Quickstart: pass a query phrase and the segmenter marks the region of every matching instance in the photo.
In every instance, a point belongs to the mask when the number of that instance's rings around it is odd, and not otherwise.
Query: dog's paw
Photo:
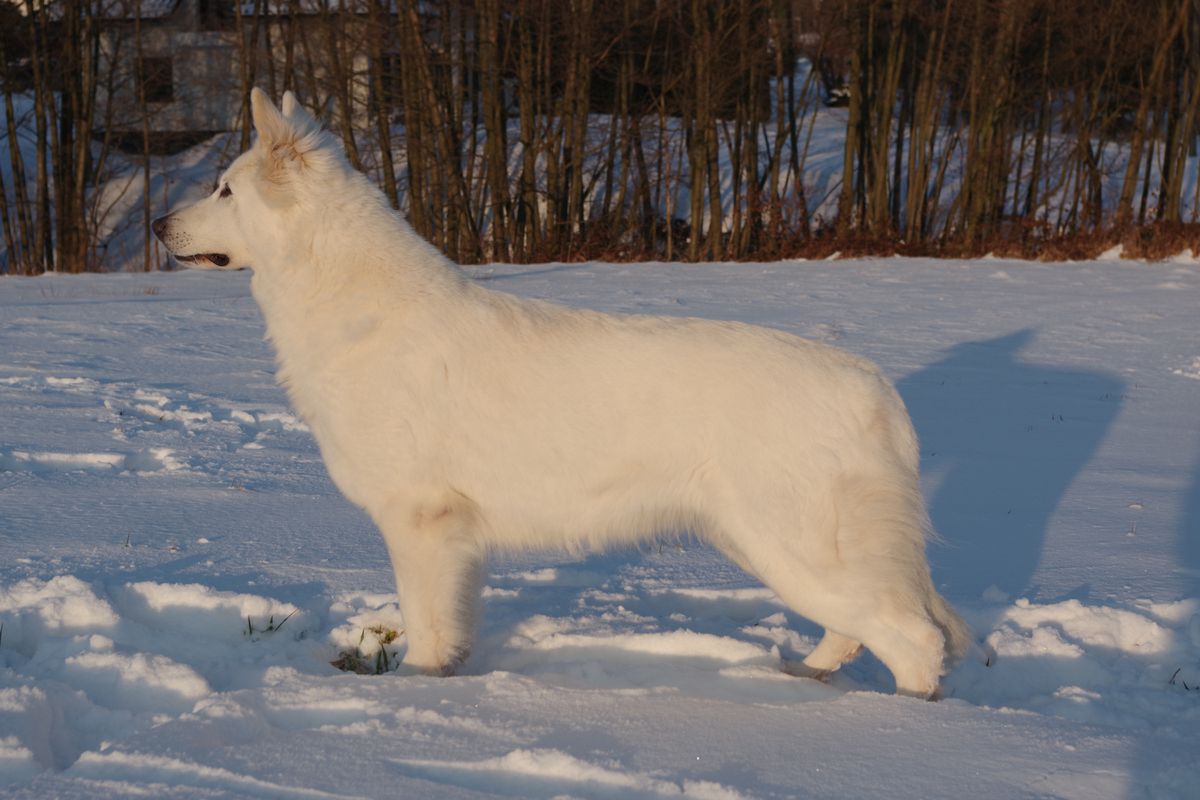
[[[781,667],[782,671],[787,674],[796,677],[806,678],[828,683],[831,675],[833,671],[826,669],[818,669],[807,665],[800,661],[788,659],[783,659]]]
[[[470,652],[464,649],[457,649],[442,657],[430,659],[423,659],[415,658],[411,660],[406,656],[399,666],[398,672],[403,675],[441,677],[450,677],[455,676]]]

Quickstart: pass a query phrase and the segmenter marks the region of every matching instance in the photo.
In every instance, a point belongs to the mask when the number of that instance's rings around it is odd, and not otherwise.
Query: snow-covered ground
[[[1200,797],[1200,298],[1197,264],[880,261],[753,264],[584,264],[476,268],[492,287],[602,309],[743,319],[826,340],[878,360],[899,385],[922,436],[927,497],[943,542],[930,548],[936,581],[999,655],[992,668],[970,662],[949,675],[941,703],[892,696],[889,675],[869,654],[825,684],[784,675],[780,663],[808,652],[820,632],[711,550],[691,542],[572,558],[553,553],[496,558],[488,576],[482,636],[463,676],[445,679],[343,673],[329,663],[358,646],[371,665],[381,629],[402,629],[383,544],[366,518],[331,487],[310,435],[273,383],[271,359],[245,274],[191,273],[0,279],[0,794],[13,797],[300,797],[1095,798]]]

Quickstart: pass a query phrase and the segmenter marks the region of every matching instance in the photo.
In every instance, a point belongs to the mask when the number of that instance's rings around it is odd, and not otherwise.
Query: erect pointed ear
[[[281,108],[283,116],[291,118],[299,106],[298,99],[292,90],[285,91],[282,99]]]
[[[256,87],[251,90],[251,107],[253,123],[261,142],[270,148],[289,139],[289,124],[264,91]]]
[[[296,96],[292,91],[288,90],[284,94],[282,102],[282,112],[284,117],[290,121],[296,129],[310,129],[319,126],[316,120],[304,106],[300,104]]]
[[[332,141],[313,116],[298,103],[294,94],[286,91],[283,101],[284,114],[277,109],[265,93],[255,87],[251,94],[251,106],[254,125],[258,135],[256,147],[259,154],[259,169],[266,186],[280,191],[267,191],[280,204],[292,201],[292,179],[302,170],[318,170],[337,160],[338,154]]]

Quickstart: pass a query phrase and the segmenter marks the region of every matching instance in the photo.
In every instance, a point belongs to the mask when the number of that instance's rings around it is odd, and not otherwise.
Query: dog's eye
[[[225,198],[231,196],[232,192],[228,184],[224,184],[221,189],[219,196],[221,198]]]

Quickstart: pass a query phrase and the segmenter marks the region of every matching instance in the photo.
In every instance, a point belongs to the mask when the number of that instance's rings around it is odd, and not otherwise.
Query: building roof
[[[263,0],[257,11],[267,16],[312,15],[344,11],[356,14],[368,13],[370,0]],[[248,17],[254,15],[258,4],[253,0],[240,0],[241,14]],[[396,4],[394,0],[383,0],[382,5],[388,13],[396,13]]]
[[[233,16],[235,5],[240,6],[240,13],[249,18],[257,12],[267,16],[314,15],[343,11],[355,14],[366,14],[371,0],[260,0],[224,0],[223,4],[228,15]],[[92,0],[85,8],[85,13],[111,20],[147,20],[164,19],[174,12],[182,0]],[[34,12],[44,11],[57,20],[62,16],[63,0],[32,0]],[[0,0],[17,8],[22,15],[29,12],[24,0]],[[396,13],[396,0],[383,0],[383,4],[388,13]]]
[[[179,4],[180,0],[99,0],[98,4],[104,17],[112,19],[133,19],[139,17],[143,19],[160,19],[169,16]]]
[[[152,19],[162,19],[173,13],[182,0],[95,0],[85,6],[84,12],[90,16],[113,20]],[[47,13],[51,19],[60,19],[63,14],[63,0],[33,0],[32,7],[33,11]],[[17,8],[22,15],[28,14],[30,9],[27,4],[18,0],[0,0]]]

